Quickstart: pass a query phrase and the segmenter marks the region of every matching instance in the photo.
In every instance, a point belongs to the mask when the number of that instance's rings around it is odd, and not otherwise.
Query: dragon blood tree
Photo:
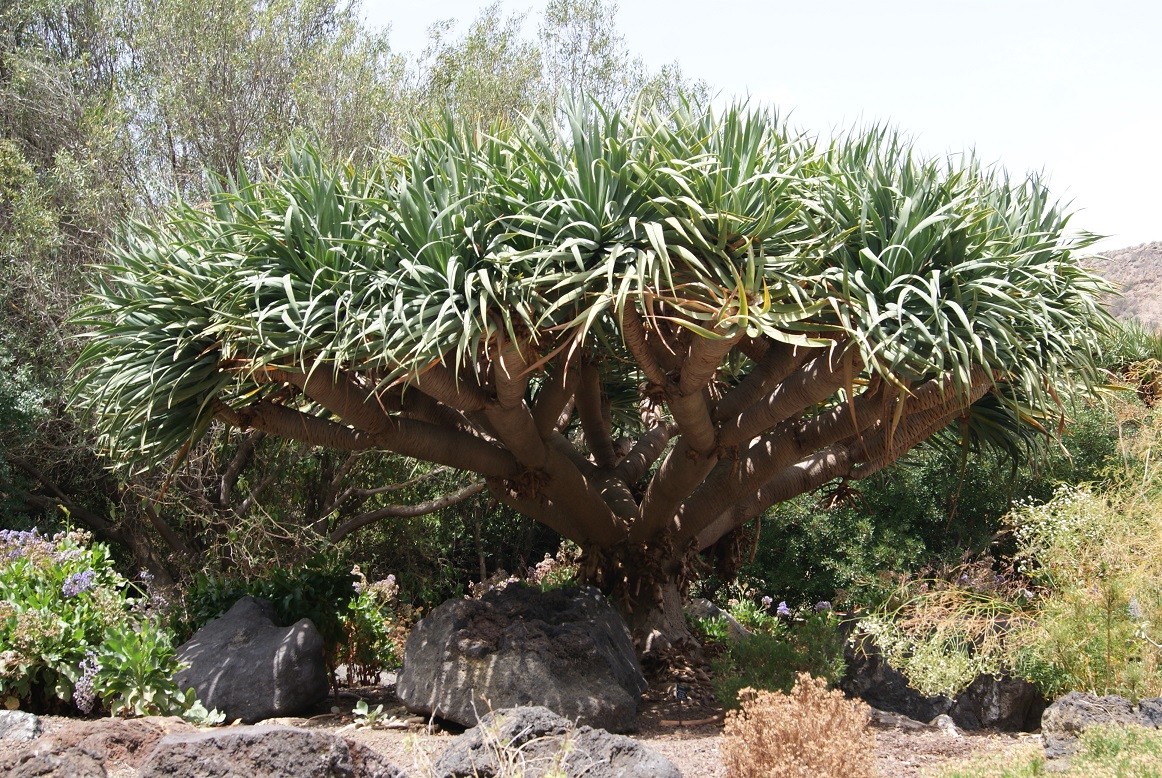
[[[680,597],[694,560],[781,501],[825,485],[866,478],[935,434],[1017,447],[1054,428],[1070,396],[1095,385],[1096,333],[1113,325],[1095,298],[1105,287],[1078,265],[1076,252],[1090,240],[1064,236],[1067,218],[1036,179],[1014,181],[969,159],[925,160],[890,133],[872,129],[823,145],[758,111],[625,116],[586,106],[557,126],[535,123],[474,133],[452,121],[418,130],[409,154],[368,170],[326,164],[310,149],[289,153],[281,170],[224,186],[207,205],[181,205],[153,225],[133,224],[123,232],[81,319],[92,335],[78,366],[81,399],[94,414],[106,448],[130,467],[156,467],[220,423],[341,450],[385,450],[474,473],[499,500],[583,547],[588,577],[615,596],[637,637],[684,638]]]

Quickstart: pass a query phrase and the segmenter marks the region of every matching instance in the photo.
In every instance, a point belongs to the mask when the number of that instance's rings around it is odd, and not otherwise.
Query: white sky
[[[1162,3],[1145,0],[959,0],[784,0],[717,2],[710,0],[622,0],[617,22],[631,52],[655,69],[676,60],[689,77],[704,79],[724,96],[747,96],[790,112],[797,125],[823,133],[868,120],[887,121],[907,132],[930,154],[973,148],[987,161],[998,161],[1014,172],[1047,171],[1052,190],[1079,211],[1072,226],[1111,236],[1098,247],[1112,249],[1162,239]],[[424,3],[365,0],[366,19],[375,27],[390,25],[392,46],[398,51],[420,51],[431,23],[451,17],[466,25],[486,3],[482,0],[429,0]],[[507,12],[534,12],[544,5],[538,0],[504,0]]]

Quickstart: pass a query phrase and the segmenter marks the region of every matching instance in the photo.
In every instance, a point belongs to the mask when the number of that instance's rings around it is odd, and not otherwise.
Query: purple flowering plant
[[[76,531],[45,535],[37,531],[0,530],[0,698],[6,705],[43,711],[69,706],[81,713],[105,712],[174,714],[187,712],[197,700],[178,691],[171,678],[178,667],[168,635],[158,620],[141,608],[137,591],[115,570],[108,546],[93,542],[87,533]]]

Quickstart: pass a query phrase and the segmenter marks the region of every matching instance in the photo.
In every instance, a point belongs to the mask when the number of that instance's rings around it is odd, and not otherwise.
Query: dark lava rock
[[[1070,692],[1047,707],[1042,719],[1042,734],[1046,755],[1052,758],[1070,755],[1076,750],[1078,737],[1087,729],[1093,726],[1106,724],[1123,725],[1135,725],[1158,728],[1162,726],[1162,698],[1145,699],[1135,706],[1123,697],[1113,695],[1100,696],[1079,692]]]
[[[580,778],[681,778],[681,773],[671,762],[633,739],[586,726],[576,728],[567,720],[543,707],[522,707],[492,712],[482,718],[477,726],[455,739],[442,754],[433,767],[435,778],[488,778],[518,774],[531,778],[552,774]]]
[[[160,741],[141,769],[141,778],[300,778],[404,778],[404,773],[370,750],[329,733],[274,725],[232,727],[167,736]]]
[[[1039,727],[1047,702],[1033,683],[1005,676],[980,675],[955,699],[941,695],[926,696],[910,686],[907,677],[889,665],[868,640],[859,645],[848,644],[845,650],[846,672],[839,685],[845,693],[860,698],[876,709],[901,714],[918,721],[929,722],[941,714],[948,714],[958,726],[966,730],[993,729],[1008,731],[1034,731]]]
[[[107,778],[107,772],[102,762],[82,749],[74,747],[59,751],[51,751],[31,750],[0,760],[0,774],[13,778]]]
[[[248,723],[276,717],[293,716],[308,709],[326,697],[329,690],[329,681],[323,651],[323,640],[313,623],[306,618],[285,629],[275,624],[273,608],[268,602],[247,596],[242,598],[224,615],[208,623],[178,649],[178,659],[190,665],[174,677],[180,689],[194,688],[200,701],[208,708],[222,711],[228,721],[240,719]]]
[[[967,689],[956,697],[949,714],[957,725],[966,730],[989,729],[1032,732],[1040,727],[1042,716],[1047,706],[1047,702],[1037,686],[1025,680],[1006,676],[980,675],[972,682]]]
[[[571,588],[544,592],[516,584],[486,593],[481,599],[455,599],[438,606],[413,629],[406,646],[403,671],[398,675],[397,696],[411,711],[438,716],[465,726],[475,725],[489,710],[535,705],[543,706],[572,721],[614,731],[633,730],[640,696],[647,686],[626,625],[596,588]]]

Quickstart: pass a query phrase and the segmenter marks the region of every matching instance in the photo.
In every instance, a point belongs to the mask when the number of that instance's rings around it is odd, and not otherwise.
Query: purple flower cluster
[[[52,544],[49,539],[41,535],[36,528],[28,531],[0,530],[0,552],[6,560],[14,560],[32,553],[50,553],[52,549]]]
[[[780,601],[776,609],[777,616],[787,618],[792,617],[792,612],[786,601]]]
[[[62,594],[66,597],[74,597],[92,588],[95,584],[96,575],[93,570],[89,569],[78,573],[74,573],[68,576],[62,586]]]
[[[764,609],[769,610],[773,603],[774,602],[772,597],[768,595],[764,595],[761,599],[761,604]]]
[[[87,714],[92,711],[96,701],[94,683],[99,667],[94,651],[89,651],[80,663],[79,667],[81,674],[74,687],[73,700],[75,705],[82,713]]]
[[[133,612],[152,616],[166,611],[170,605],[165,593],[161,588],[154,585],[155,576],[147,570],[141,569],[138,574],[145,596],[137,599],[132,606]]]
[[[815,604],[814,609],[817,613],[820,613],[832,610],[832,604],[828,601],[820,601]]]
[[[399,593],[399,587],[396,578],[394,574],[388,574],[385,579],[372,583],[368,588],[370,593],[375,594],[383,600],[389,602],[394,601],[397,597]]]

